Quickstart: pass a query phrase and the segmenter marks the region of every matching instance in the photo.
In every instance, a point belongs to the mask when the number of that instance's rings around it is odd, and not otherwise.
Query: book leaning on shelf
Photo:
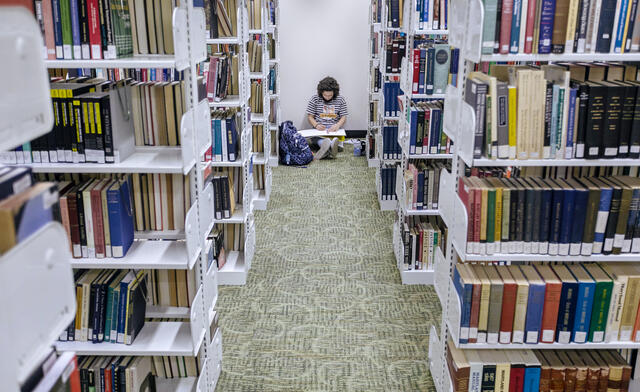
[[[157,0],[141,1],[137,0],[117,1],[75,0],[35,0],[35,15],[41,29],[45,45],[44,58],[51,60],[81,60],[113,59],[135,55],[160,54],[174,54],[172,18],[176,2],[172,0]]]
[[[483,350],[458,350],[450,339],[445,348],[447,355],[447,366],[451,380],[451,384],[453,392],[478,392],[487,390],[504,392],[593,391],[609,391],[626,392],[630,390],[630,380],[635,369],[629,363],[633,360],[629,350]]]
[[[454,270],[453,283],[460,302],[460,343],[485,343],[496,344],[525,343],[529,344],[562,343],[640,342],[639,296],[640,270],[632,263],[597,263],[555,264],[532,263],[532,265],[481,265],[457,264]]]
[[[211,112],[212,147],[205,153],[205,160],[209,160],[215,162],[234,162],[241,159],[239,146],[240,144],[240,136],[239,132],[240,128],[241,120],[237,113],[236,109],[230,109],[223,111],[217,110]]]
[[[251,94],[249,100],[249,106],[251,110],[251,113],[256,114],[262,114],[264,110],[263,105],[263,91],[262,80],[251,80]]]
[[[507,254],[512,253],[587,256],[594,254],[640,253],[640,178],[627,176],[608,177],[545,178],[537,177],[509,178],[490,178],[464,177],[459,180],[459,196],[466,209],[468,219],[466,252],[473,254]]]
[[[403,224],[402,231],[404,261],[404,271],[417,270],[433,270],[436,251],[438,247],[442,250],[446,243],[447,228],[442,221],[433,216],[423,217],[418,217],[408,216]]]
[[[484,3],[484,23],[482,27],[482,54],[517,54],[582,53],[615,53],[638,52],[640,48],[640,27],[638,21],[638,9],[635,2],[628,0],[544,0],[524,2],[509,0],[492,0]]]
[[[249,29],[258,30],[262,29],[262,0],[248,0],[246,2],[248,13]]]
[[[636,65],[603,63],[589,64],[558,64],[536,67],[491,65],[489,74],[474,72],[470,73],[464,100],[475,110],[476,126],[474,133],[474,158],[507,159],[569,159],[580,158],[591,159],[640,158],[640,100],[638,96],[640,84]]]
[[[249,68],[249,72],[261,72],[262,70],[263,39],[261,35],[252,35],[247,45],[247,52]]]
[[[225,99],[228,95],[239,96],[239,78],[238,80],[239,59],[237,54],[225,53],[216,53],[210,57],[208,64],[205,64],[203,68],[204,72],[204,79],[206,82],[207,97],[209,101],[219,102]]]
[[[238,24],[237,17],[237,9],[236,0],[205,0],[204,4],[206,24],[206,31],[207,37],[212,39],[226,37],[236,37]]]

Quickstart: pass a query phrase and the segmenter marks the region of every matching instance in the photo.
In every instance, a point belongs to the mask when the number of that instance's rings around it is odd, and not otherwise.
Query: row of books
[[[212,142],[211,150],[206,153],[205,159],[217,162],[234,162],[240,158],[239,146],[240,135],[239,131],[241,121],[234,108],[223,111],[216,110],[211,112],[211,120]]]
[[[175,146],[180,145],[180,123],[185,110],[185,90],[183,81],[176,81],[172,82],[135,82],[131,84],[131,97],[135,144],[139,146]]]
[[[264,153],[264,128],[263,124],[254,124],[252,127],[252,132],[253,150],[251,151],[258,153]]]
[[[372,18],[371,22],[374,23],[379,23],[381,22],[382,12],[382,8],[387,6],[386,5],[386,0],[372,0],[371,5],[372,14],[371,17]]]
[[[254,190],[265,190],[266,186],[266,181],[265,166],[263,165],[254,165],[253,170],[253,180]]]
[[[412,92],[415,94],[444,94],[447,86],[452,78],[456,78],[458,62],[454,56],[459,57],[459,49],[452,49],[447,43],[429,43],[423,44],[413,49],[413,67]]]
[[[179,307],[190,308],[198,289],[194,270],[174,270],[158,269],[156,270],[148,270],[147,273],[148,294],[146,298],[148,305],[174,307]]]
[[[370,53],[370,57],[374,58],[378,58],[379,54],[380,46],[380,42],[382,35],[382,33],[377,31],[373,31],[372,33],[371,31],[371,38],[370,40],[371,44]]]
[[[204,0],[204,7],[206,23],[206,33],[208,38],[213,39],[223,37],[236,37],[238,34],[237,28],[238,24],[237,19],[237,9],[236,0]]]
[[[264,96],[263,91],[262,80],[251,80],[251,94],[249,98],[249,106],[251,110],[251,113],[258,114],[263,113],[263,98]]]
[[[640,49],[640,28],[636,22],[637,17],[637,8],[630,0],[586,0],[560,1],[548,0],[521,2],[510,0],[493,0],[484,4],[485,15],[482,36],[482,50],[483,54],[502,53],[537,53],[541,54],[556,53],[613,53],[636,52]]]
[[[452,142],[444,132],[443,127],[443,107],[444,101],[440,100],[432,101],[412,102],[410,110],[409,149],[409,154],[444,154],[451,152]]]
[[[422,160],[410,161],[407,169],[404,174],[404,184],[406,191],[406,197],[405,204],[407,209],[422,210],[438,210],[439,190],[439,183],[441,170],[446,170],[446,166],[440,162],[432,162],[426,163]]]
[[[387,26],[393,28],[401,28],[404,24],[404,4],[405,0],[386,0],[385,5],[387,8]]]
[[[402,155],[402,150],[400,145],[398,142],[398,133],[399,129],[397,124],[392,125],[386,125],[382,127],[382,159],[400,159]]]
[[[252,36],[247,45],[247,50],[249,70],[251,72],[261,72],[262,70],[263,38],[259,35]]]
[[[254,30],[258,30],[262,29],[262,0],[248,0],[247,2],[249,29]]]
[[[214,194],[213,207],[216,219],[220,220],[224,219],[228,219],[232,217],[236,209],[236,205],[242,203],[242,193],[236,194],[234,189],[236,181],[241,188],[242,177],[234,177],[234,175],[241,174],[234,171],[230,171],[226,174],[219,175],[215,174],[211,181],[212,181],[214,188]]]
[[[220,236],[222,243],[222,247],[226,253],[226,257],[229,257],[229,253],[233,251],[239,252],[243,252],[245,248],[245,230],[243,224],[225,224],[220,226]],[[219,269],[223,266],[219,264]]]
[[[155,173],[143,174],[133,173],[130,178],[133,188],[133,214],[135,218],[135,231],[179,231],[184,230],[185,215],[191,206],[191,190],[189,177],[181,174],[159,174]]]
[[[446,226],[434,216],[428,216],[418,217],[408,216],[403,224],[402,230],[403,250],[404,258],[403,262],[405,271],[433,270],[437,248],[443,248],[446,243]]]
[[[490,74],[475,72],[470,73],[464,98],[475,110],[476,126],[474,133],[474,158],[485,156],[492,159],[503,158],[517,159],[636,158],[640,156],[640,101],[637,97],[640,84],[633,73],[631,80],[624,81],[624,67],[616,67],[605,75],[605,67],[570,66],[563,64],[535,67],[520,67],[493,65]]]
[[[266,0],[268,1],[267,6],[269,13],[269,20],[270,24],[275,25],[277,24],[276,16],[277,2],[276,0]]]
[[[69,327],[60,336],[60,341],[89,341],[95,343],[107,342],[131,345],[145,323],[146,305],[146,299],[148,294],[146,271],[120,270],[76,270],[74,276],[76,284],[75,290],[77,306],[75,318]]]
[[[397,79],[393,76],[389,81],[385,81],[383,88],[384,102],[384,116],[389,117],[397,117],[401,115],[400,105],[397,98],[401,95],[400,82],[398,81],[390,81]]]
[[[464,176],[474,176],[483,178],[487,177],[514,178],[528,177],[559,178],[607,177],[621,176],[640,177],[640,167],[636,166],[531,166],[517,167],[513,166],[509,167],[475,167],[464,167]]]
[[[80,391],[116,391],[131,392],[143,390],[155,390],[156,385],[155,380],[151,372],[152,366],[151,357],[139,356],[82,356],[78,358],[78,363],[80,379]]]
[[[239,88],[239,60],[237,54],[223,53],[218,53],[210,57],[208,65],[204,65],[204,77],[206,82],[207,96],[209,101],[219,102],[223,100],[228,96],[238,96],[240,91]]]
[[[154,356],[150,358],[152,362],[150,371],[153,376],[165,379],[172,379],[192,377],[199,377],[202,370],[203,363],[200,356]]]
[[[488,390],[499,392],[603,391],[628,392],[633,369],[628,360],[617,350],[460,350],[449,340],[446,347],[448,366],[453,392],[477,392]],[[627,357],[630,350],[622,350]]]
[[[448,23],[448,18],[449,2],[446,0],[416,0],[416,9],[415,11],[417,15],[418,28],[423,29],[443,30],[447,29]]]
[[[379,121],[378,114],[378,108],[379,102],[378,100],[374,100],[369,102],[369,123],[372,125],[377,125]]]
[[[376,67],[372,66],[370,70],[371,74],[370,79],[370,90],[375,93],[376,93],[381,89],[382,83],[383,77],[382,79],[382,74],[379,69],[380,68]]]
[[[381,187],[380,192],[381,200],[385,201],[390,200],[397,200],[396,189],[396,175],[397,165],[385,165],[383,164],[380,169],[380,175]]]
[[[399,73],[401,70],[402,59],[406,56],[406,36],[394,33],[389,34],[386,38],[385,48],[386,52],[385,72],[388,74],[391,73]]]
[[[640,342],[640,318],[638,318],[640,269],[632,263],[577,263],[549,265],[481,265],[455,264],[453,282],[461,304],[460,343],[525,343],[529,344],[546,343],[594,343],[624,341]]]
[[[176,3],[172,0],[149,0],[145,2],[128,1],[116,3],[105,1],[77,0],[43,0],[34,2],[35,7],[32,8],[43,34],[45,47],[44,55],[45,59],[112,59],[131,56],[135,54],[173,54],[174,50],[172,16]]]
[[[517,178],[490,178],[466,177],[460,179],[459,196],[467,210],[468,221],[467,234],[467,252],[473,254],[518,253],[522,254],[577,255],[636,253],[640,252],[640,179],[636,177],[617,176],[605,178],[589,177],[557,179],[535,177]]]

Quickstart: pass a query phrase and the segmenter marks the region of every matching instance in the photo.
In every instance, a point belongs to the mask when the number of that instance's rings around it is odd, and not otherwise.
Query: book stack
[[[263,113],[263,97],[262,80],[251,80],[251,94],[249,100],[249,106],[252,113],[259,114]]]
[[[203,362],[200,356],[193,357],[191,356],[153,356],[151,358],[152,362],[150,371],[153,376],[164,379],[171,379],[191,377],[198,377],[202,371]]]
[[[237,36],[237,9],[236,0],[205,0],[204,4],[206,24],[206,33],[208,38],[212,39],[224,37],[233,37]]]
[[[439,247],[444,253],[444,247],[446,243],[447,228],[442,221],[433,216],[428,216],[416,217],[410,216],[405,219],[402,230],[402,239],[404,247],[404,271],[433,270],[436,250]]]
[[[517,253],[521,254],[578,255],[640,253],[640,222],[639,218],[640,180],[636,177],[616,176],[607,178],[588,177],[561,179],[533,177],[517,178],[490,178],[466,177],[460,179],[459,196],[466,208],[468,219],[466,252],[472,254]]]
[[[75,270],[77,308],[74,321],[60,336],[60,341],[77,341],[98,343],[105,342],[118,343],[131,345],[144,325],[145,319],[147,291],[147,279],[145,271],[123,270]]]
[[[637,80],[637,67],[633,65],[607,64],[555,64],[536,67],[492,65],[489,74],[474,72],[470,73],[465,98],[475,111],[476,125],[474,132],[474,158],[486,157],[492,159],[567,159],[640,158],[640,123],[637,119],[640,114],[640,102],[637,98],[640,84]]]
[[[436,43],[441,41],[426,40],[423,44],[419,40],[415,40],[413,45],[417,47],[413,51],[412,63],[413,69],[412,92],[415,94],[444,94],[447,86],[457,73],[457,61],[453,58],[459,56],[459,50],[452,48],[446,43]]]
[[[262,0],[248,0],[246,3],[248,11],[249,29],[254,30],[262,30]]]
[[[450,153],[452,145],[451,141],[443,130],[443,110],[444,101],[440,100],[432,101],[412,102],[410,110],[409,154],[443,154]]]
[[[389,81],[385,81],[383,88],[384,100],[384,117],[399,117],[401,112],[400,107],[398,100],[398,96],[401,95],[400,84],[397,77],[391,77]]]
[[[388,9],[388,15],[387,26],[393,28],[399,28],[403,26],[404,16],[404,0],[386,0],[386,5]]]
[[[385,70],[387,74],[392,73],[400,73],[402,60],[406,54],[406,37],[395,32],[386,33],[386,43],[385,47],[386,53],[386,57]]]
[[[416,10],[418,25],[418,29],[423,29],[444,30],[448,28],[448,17],[449,3],[445,0],[417,0],[416,5]]]
[[[210,101],[219,102],[223,100],[229,95],[239,95],[239,62],[238,54],[222,53],[218,53],[211,56],[208,64],[204,65],[204,77],[206,81],[207,99]]]
[[[383,144],[382,142],[383,154],[382,159],[400,159],[402,152],[401,146],[398,142],[398,124],[391,125],[387,124],[388,125],[383,126],[382,130]]]
[[[384,164],[380,169],[381,190],[380,194],[383,201],[390,200],[397,200],[396,189],[396,174],[397,166],[392,164]]]
[[[173,307],[184,307],[189,308],[193,302],[198,288],[196,281],[194,270],[173,270],[160,269],[156,270],[148,270],[146,273],[148,277],[148,292],[147,305]]]
[[[252,151],[258,153],[264,153],[264,143],[263,138],[264,132],[264,128],[263,124],[254,124],[252,127],[252,133],[253,147]]]
[[[445,165],[439,162],[431,162],[427,163],[423,160],[417,160],[415,161],[409,161],[408,167],[404,174],[404,184],[406,192],[406,208],[416,210],[438,210],[439,187],[440,175],[441,170],[447,169]]]
[[[250,72],[262,72],[262,55],[263,51],[262,38],[260,35],[253,35],[247,45],[247,51],[249,68]]]
[[[447,357],[447,364],[454,392],[462,392],[487,390],[507,392],[530,391],[612,391],[628,392],[633,369],[629,362],[628,350],[622,350],[623,356],[619,351],[611,350],[459,350],[449,340],[446,347]]]
[[[269,94],[276,94],[276,81],[277,83],[276,69],[272,67],[269,71],[268,78],[268,86]]]
[[[213,205],[215,214],[215,218],[219,220],[231,218],[237,207],[242,207],[244,187],[241,168],[220,168],[212,174],[211,181],[214,187],[214,196]]]
[[[637,9],[632,1],[624,0],[582,1],[563,1],[559,3],[548,0],[529,2],[520,2],[508,0],[494,0],[484,4],[484,22],[482,34],[482,53],[487,54],[498,53],[502,54],[535,53],[539,54],[560,53],[615,53],[636,52],[640,50],[640,29],[637,22]]]
[[[132,110],[135,140],[135,144],[139,146],[180,146],[180,123],[185,110],[184,98],[185,93],[183,80],[172,82],[134,82],[131,86]]]
[[[240,135],[238,131],[240,128],[240,120],[235,109],[230,109],[223,111],[216,110],[211,112],[212,147],[205,155],[205,160],[210,160],[216,162],[234,162],[240,158],[239,143]]]
[[[152,373],[152,362],[150,357],[138,356],[82,356],[78,358],[78,363],[80,378],[80,387],[82,391],[97,390],[107,391],[105,390],[131,392],[145,390],[155,390],[155,380]]]
[[[265,166],[263,165],[254,165],[253,172],[253,178],[254,190],[265,190],[266,185],[265,184],[266,179],[265,172]]]
[[[88,59],[113,59],[135,55],[160,54],[174,54],[172,19],[175,1],[153,0],[146,2],[117,2],[82,0],[44,0],[35,2],[35,15],[44,36],[45,50],[45,58],[50,60],[59,59],[69,60]]]
[[[636,265],[624,263],[581,264],[533,265],[480,265],[456,264],[454,271],[453,282],[461,303],[460,343],[525,343],[529,344],[546,343],[563,343],[640,342],[640,321],[638,309],[640,302],[637,287],[640,281],[640,268]]]

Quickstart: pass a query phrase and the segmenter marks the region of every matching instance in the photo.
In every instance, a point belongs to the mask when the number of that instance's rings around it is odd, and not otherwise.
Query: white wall
[[[280,54],[281,108],[282,120],[291,120],[298,129],[306,128],[305,111],[308,100],[315,93],[318,81],[327,76],[334,76],[340,85],[340,93],[346,98],[349,114],[345,129],[352,130],[367,130],[368,102],[368,16],[370,0],[280,0]]]

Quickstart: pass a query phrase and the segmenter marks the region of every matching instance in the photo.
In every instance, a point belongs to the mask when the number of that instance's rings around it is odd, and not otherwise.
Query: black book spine
[[[112,121],[111,108],[109,96],[105,98],[101,100],[101,109],[102,127],[103,145],[106,163],[114,163],[115,159],[113,138]],[[126,87],[122,86],[121,89],[123,90],[119,93],[127,93]]]
[[[550,147],[551,125],[552,113],[553,89],[553,84],[549,82],[546,84],[545,103],[544,128],[544,143],[543,145],[545,148]]]
[[[620,210],[622,193],[622,187],[614,187],[610,208],[609,215],[607,221],[605,232],[605,236],[604,245],[602,251],[603,254],[611,254],[613,250],[613,246],[617,223]]]
[[[633,119],[631,129],[629,144],[629,158],[635,159],[640,158],[640,85],[636,85],[636,95],[634,109]]]
[[[404,264],[405,270],[408,270],[410,265],[410,256],[409,233],[408,226],[406,226],[403,230],[403,240],[404,260]]]
[[[87,369],[83,368],[79,368],[81,387],[81,392],[88,392],[89,388],[88,383],[88,378]]]
[[[221,198],[222,204],[223,218],[228,219],[231,217],[230,211],[229,188],[229,183],[228,176],[223,176],[220,178]]]
[[[216,219],[222,219],[223,216],[222,211],[222,204],[221,185],[221,181],[220,177],[215,177],[213,180],[214,189],[215,211]]]
[[[604,119],[605,105],[605,86],[596,86],[592,85],[589,89],[589,101],[588,105],[586,126],[585,133],[585,158],[590,159],[596,159],[601,157],[602,151]]]
[[[65,96],[65,90],[62,89],[58,91],[62,94],[58,97],[58,109],[60,112],[60,116],[61,122],[56,129],[57,130],[55,140],[56,141],[55,148],[57,152],[57,162],[64,162],[65,136],[69,128],[69,124],[67,104],[67,100]]]
[[[629,151],[631,132],[633,122],[634,112],[636,101],[636,94],[637,86],[625,86],[624,91],[624,98],[622,106],[622,114],[620,122],[620,130],[618,146],[618,158],[629,158]]]
[[[99,285],[93,282],[90,287],[90,300],[89,325],[89,330],[91,330],[91,337],[92,342],[97,343],[98,341],[99,317],[100,307],[99,289]]]
[[[518,204],[516,212],[516,241],[520,242],[524,242],[524,235],[525,227],[524,229],[525,222],[526,206],[527,202],[526,195],[526,189],[518,189]]]
[[[535,193],[534,189],[527,185],[528,186],[525,191],[525,201],[524,224],[524,232],[523,234],[524,242],[529,244],[533,242],[534,223],[535,207]]]
[[[620,127],[621,123],[624,94],[624,88],[621,86],[608,86],[606,89],[607,96],[606,101],[603,132],[603,147],[601,152],[604,158],[614,158],[617,156],[620,137]]]
[[[96,151],[98,155],[98,163],[106,163],[105,154],[105,150],[103,120],[103,111],[105,107],[109,105],[109,100],[99,99],[95,99],[93,103],[94,108],[95,128],[95,145]]]
[[[99,0],[100,15],[101,25],[101,34],[103,54],[103,59],[109,59],[113,53],[109,53],[109,48],[113,48],[115,40],[114,42],[113,28],[111,20],[110,0]]]
[[[104,341],[105,325],[106,310],[107,296],[107,283],[99,284],[98,293],[99,298],[98,301],[98,306],[97,329],[97,336],[98,342]]]
[[[78,3],[79,20],[80,28],[80,40],[83,51],[82,55],[83,59],[90,59],[90,52],[89,47],[90,43],[89,34],[89,22],[87,4],[87,0],[79,0]]]
[[[118,376],[119,391],[123,392],[127,391],[126,378],[126,366],[119,366],[117,370]]]
[[[496,365],[484,365],[483,368],[481,387],[481,392],[494,392],[495,390],[496,369]]]
[[[593,27],[598,29],[595,52],[600,53],[609,53],[611,44],[613,26],[617,1],[615,0],[603,0],[601,5],[599,25]]]
[[[514,188],[511,188],[510,194],[509,217],[510,215],[509,230],[509,242],[513,242],[517,241],[517,213],[519,204],[518,200],[519,194],[518,190]]]
[[[497,3],[496,22],[495,27],[494,44],[493,51],[494,55],[499,53],[500,45],[499,46],[500,38],[501,28],[502,6],[502,1],[498,1]]]
[[[585,138],[587,123],[588,115],[589,93],[589,87],[585,84],[580,84],[578,87],[578,95],[580,99],[578,111],[578,123],[576,139],[576,158],[585,158]],[[640,119],[640,112],[639,117]]]
[[[392,72],[392,56],[393,52],[391,48],[387,47],[386,54],[386,63],[385,65],[387,74]]]
[[[534,198],[533,216],[532,227],[532,234],[531,239],[534,244],[538,244],[542,241],[540,237],[540,230],[542,218],[541,216],[542,204],[542,192],[544,191],[540,188],[533,188]],[[534,248],[534,253],[538,253],[536,252],[537,248]]]
[[[578,42],[581,38],[583,41],[586,37],[587,29],[587,24],[589,13],[589,0],[579,0],[578,11],[578,19],[576,25],[576,27],[573,44],[573,53],[578,53]]]

